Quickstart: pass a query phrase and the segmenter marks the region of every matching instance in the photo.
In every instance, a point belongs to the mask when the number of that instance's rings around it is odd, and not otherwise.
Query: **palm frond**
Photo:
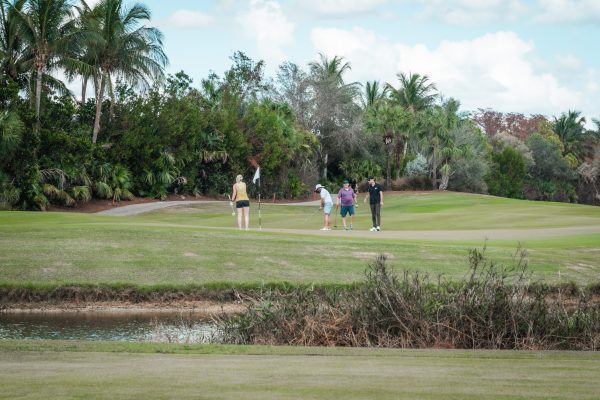
[[[71,188],[71,194],[73,198],[80,202],[87,202],[91,200],[91,192],[89,187],[84,185],[82,186],[75,186]]]
[[[96,181],[94,185],[94,189],[97,196],[101,198],[108,199],[112,198],[113,194],[113,190],[111,188],[107,183],[99,181]]]

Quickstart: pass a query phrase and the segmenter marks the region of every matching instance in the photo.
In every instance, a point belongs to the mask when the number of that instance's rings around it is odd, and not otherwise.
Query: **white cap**
[[[325,187],[320,184],[317,184],[315,188],[315,191],[319,189],[323,188]]]

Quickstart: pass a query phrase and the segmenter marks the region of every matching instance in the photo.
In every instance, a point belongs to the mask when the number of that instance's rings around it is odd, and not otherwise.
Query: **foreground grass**
[[[317,399],[357,399],[362,398],[401,399],[596,399],[600,390],[600,357],[599,353],[573,352],[512,352],[433,350],[348,349],[244,346],[230,346],[65,342],[43,341],[0,341],[0,398],[82,398],[91,399],[172,398],[229,398],[262,399],[306,398]]]
[[[354,282],[361,279],[366,265],[379,253],[388,254],[392,267],[418,270],[460,279],[466,271],[468,248],[483,247],[483,241],[466,241],[460,239],[460,229],[500,228],[514,225],[529,228],[548,228],[554,226],[582,226],[600,223],[600,208],[563,204],[525,202],[482,196],[446,193],[387,197],[384,217],[389,229],[454,229],[452,239],[423,241],[357,237],[331,237],[313,234],[313,230],[299,234],[257,231],[241,232],[224,228],[234,223],[228,210],[220,210],[226,203],[177,208],[135,217],[112,217],[93,215],[54,213],[0,212],[0,283],[8,287],[78,285],[113,285],[129,284],[140,287],[230,284],[235,285],[258,285],[271,282],[290,282],[296,284],[334,284]],[[521,242],[530,254],[529,260],[536,279],[557,283],[574,280],[580,283],[600,281],[600,233],[543,239],[530,239]],[[308,206],[271,206],[264,206],[264,225],[272,227],[314,228],[319,226],[321,216]],[[488,241],[488,257],[509,264],[519,242],[515,240]],[[358,227],[364,226],[368,217],[362,214],[356,223]]]

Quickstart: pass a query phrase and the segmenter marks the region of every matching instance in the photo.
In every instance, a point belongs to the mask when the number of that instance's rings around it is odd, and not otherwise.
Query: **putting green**
[[[71,213],[0,212],[0,283],[11,287],[83,284],[157,286],[256,284],[275,282],[330,284],[353,282],[362,279],[365,266],[379,254],[387,254],[394,268],[405,268],[460,278],[467,272],[468,248],[482,247],[487,236],[488,257],[508,265],[519,243],[529,252],[529,262],[535,278],[555,283],[574,280],[583,284],[600,281],[600,207],[524,201],[457,193],[387,194],[383,211],[383,232],[368,233],[370,216],[363,205],[359,209],[355,231],[319,232],[321,220],[317,207],[263,204],[262,211],[264,231],[238,232],[227,202],[211,202],[172,208],[132,217],[117,217]],[[252,226],[257,227],[256,204],[252,204]],[[500,231],[504,236],[493,237]]]

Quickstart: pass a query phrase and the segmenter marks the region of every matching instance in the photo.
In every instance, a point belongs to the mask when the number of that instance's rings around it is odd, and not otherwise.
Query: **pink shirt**
[[[341,201],[341,205],[344,206],[352,206],[354,203],[354,198],[356,197],[355,193],[352,188],[349,187],[348,189],[342,188],[339,192],[337,197],[342,200]]]

